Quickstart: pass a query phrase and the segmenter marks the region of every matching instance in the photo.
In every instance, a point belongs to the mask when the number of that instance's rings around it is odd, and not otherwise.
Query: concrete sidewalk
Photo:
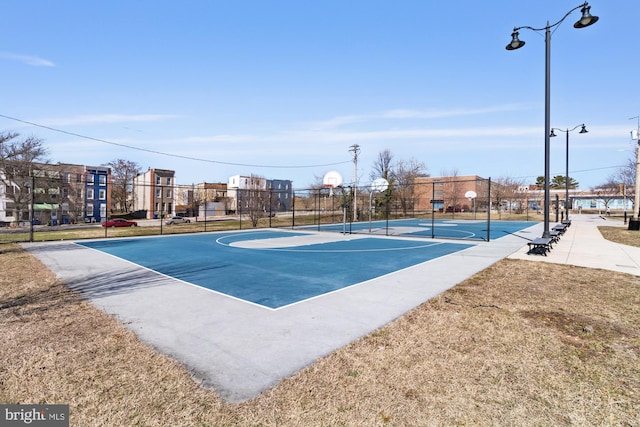
[[[640,275],[640,247],[636,247],[619,244],[606,240],[598,230],[598,226],[612,226],[627,227],[621,220],[609,220],[598,215],[581,214],[570,216],[572,223],[565,233],[546,256],[540,255],[527,255],[528,247],[526,245],[516,252],[510,255],[509,258],[571,265],[608,270],[636,275]],[[537,237],[543,234],[543,223],[533,228]]]

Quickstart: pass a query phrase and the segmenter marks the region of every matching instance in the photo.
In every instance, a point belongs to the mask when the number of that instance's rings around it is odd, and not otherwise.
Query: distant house
[[[267,182],[265,178],[255,175],[246,176],[240,175],[234,175],[229,178],[227,186],[229,202],[228,208],[229,212],[235,213],[239,210],[247,209],[249,191],[255,192],[258,191],[267,191]]]
[[[84,185],[86,205],[84,218],[86,222],[99,222],[106,221],[108,214],[108,207],[110,203],[110,193],[108,183],[110,183],[110,168],[106,167],[102,167],[86,166],[84,176]]]
[[[242,209],[247,207],[249,193],[259,191],[264,193],[264,200],[262,209],[266,212],[283,212],[291,210],[293,196],[292,181],[288,180],[274,179],[266,179],[262,177],[254,175],[249,176],[239,175],[235,175],[230,177],[227,185],[229,205],[229,211],[236,212],[239,205]]]
[[[291,210],[293,197],[292,181],[288,180],[275,179],[267,181],[267,185],[271,193],[272,198],[271,203],[272,211],[277,212],[286,212]]]
[[[107,218],[110,199],[110,183],[111,172],[110,168],[60,163],[54,164],[34,163],[30,177],[21,177],[9,185],[0,185],[0,221],[5,222],[29,223],[30,210],[33,209],[33,219],[35,224],[59,224],[79,222],[99,222]],[[19,182],[26,188],[21,190]],[[29,189],[33,185],[33,192]],[[17,202],[19,198],[23,199]]]
[[[0,170],[0,226],[6,226],[15,221],[14,202],[11,196],[14,194],[14,187],[16,184],[7,180],[2,170]]]
[[[205,182],[197,184],[176,186],[176,214],[187,216],[217,216],[226,215],[228,199],[227,196],[227,183],[210,183]]]
[[[175,214],[175,171],[171,170],[149,168],[148,171],[138,174],[133,181],[133,188],[134,198],[133,203],[134,211],[146,211],[146,218],[150,219],[155,218],[159,218]]]

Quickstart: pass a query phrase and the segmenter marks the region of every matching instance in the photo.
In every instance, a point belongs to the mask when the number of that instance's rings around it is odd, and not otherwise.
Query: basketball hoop
[[[339,172],[335,171],[329,171],[324,175],[323,180],[323,186],[329,188],[330,192],[330,197],[332,197],[334,188],[342,186],[343,181],[342,176]]]

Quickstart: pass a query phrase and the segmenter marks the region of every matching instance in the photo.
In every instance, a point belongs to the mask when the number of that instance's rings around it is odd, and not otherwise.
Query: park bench
[[[552,230],[560,233],[560,235],[564,234],[567,228],[567,225],[563,224],[558,224],[554,226]]]
[[[552,248],[553,239],[549,237],[542,237],[531,240],[529,243],[528,241],[529,250],[526,254],[537,254],[546,256],[547,254]]]
[[[571,226],[571,221],[570,219],[566,219],[562,221],[562,224],[566,226],[567,228]]]
[[[559,231],[554,229],[549,231],[549,236],[551,239],[551,243],[553,244],[558,242],[562,233]]]

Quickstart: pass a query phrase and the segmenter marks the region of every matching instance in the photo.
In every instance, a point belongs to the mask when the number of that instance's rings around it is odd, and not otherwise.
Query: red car
[[[118,227],[134,227],[138,225],[137,222],[133,221],[129,221],[121,218],[117,218],[110,220],[103,223],[102,224],[103,227],[111,227],[109,228]]]

